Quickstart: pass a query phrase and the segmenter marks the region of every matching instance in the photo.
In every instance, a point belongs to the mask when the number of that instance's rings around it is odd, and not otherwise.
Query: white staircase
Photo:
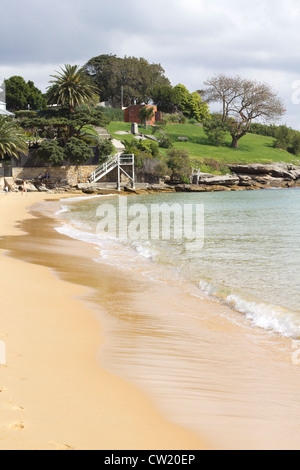
[[[132,181],[134,187],[134,155],[125,155],[121,153],[117,153],[117,154],[110,156],[106,162],[100,166],[90,175],[89,180],[90,183],[96,183],[113,170],[118,167],[118,189],[120,186],[120,170]],[[128,175],[128,174],[122,167],[124,166],[132,166],[132,177]]]

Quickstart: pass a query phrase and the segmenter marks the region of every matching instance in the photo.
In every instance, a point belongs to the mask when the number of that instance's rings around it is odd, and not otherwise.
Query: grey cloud
[[[90,58],[100,54],[111,53],[121,56],[132,55],[145,58],[151,62],[160,62],[173,83],[183,82],[192,90],[200,88],[201,82],[214,73],[223,72],[228,74],[253,72],[257,79],[263,78],[275,84],[274,77],[279,73],[286,74],[281,89],[287,89],[291,81],[298,73],[299,30],[300,10],[298,0],[263,0],[177,0],[153,0],[149,2],[110,0],[26,0],[1,0],[0,61],[0,71],[12,69],[29,72],[31,66],[33,80],[38,77],[37,85],[47,82],[48,76],[42,79],[38,69],[49,70],[51,64],[61,64],[70,63],[83,64]]]

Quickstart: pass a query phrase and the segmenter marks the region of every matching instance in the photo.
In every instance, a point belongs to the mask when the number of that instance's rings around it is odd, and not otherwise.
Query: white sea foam
[[[152,248],[148,242],[147,242],[143,244],[141,243],[134,243],[133,245],[137,253],[144,258],[149,259],[153,261],[155,261],[155,258],[157,254],[156,251]]]
[[[199,287],[201,291],[205,294],[209,296],[213,296],[216,294],[217,290],[218,289],[211,284],[203,280],[202,279],[199,283]]]
[[[226,300],[226,304],[233,309],[245,314],[246,318],[250,320],[254,326],[267,330],[271,330],[284,336],[295,339],[300,337],[300,330],[299,319],[293,312],[289,312],[285,309],[278,306],[270,305],[248,301],[243,299],[236,295],[229,295]]]
[[[69,207],[61,205],[61,209],[56,212],[55,215],[58,216],[64,214],[62,213],[67,213],[69,211]]]
[[[114,194],[109,194],[105,195],[95,195],[79,196],[62,199],[61,201],[68,202],[79,201],[77,202],[84,201],[99,198],[104,198],[108,197],[117,196]]]
[[[214,286],[207,281],[201,280],[199,283],[200,290],[206,295],[222,302],[233,310],[244,314],[253,326],[277,333],[283,336],[295,339],[300,338],[300,320],[296,313],[294,313],[278,306],[246,300],[237,295],[231,294],[224,297],[217,287]]]

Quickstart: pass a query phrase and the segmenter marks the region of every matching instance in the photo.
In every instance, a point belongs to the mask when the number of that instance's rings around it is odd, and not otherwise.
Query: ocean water
[[[246,317],[252,325],[294,339],[300,339],[300,189],[275,189],[270,190],[231,192],[197,193],[177,193],[136,196],[75,198],[61,201],[61,209],[58,214],[63,224],[56,229],[61,233],[96,245],[95,261],[104,261],[125,269],[134,269],[138,266],[146,277],[169,281],[175,279],[197,287],[199,293],[225,304]],[[152,208],[162,204],[177,208],[182,217],[170,219],[170,232],[162,239],[162,219],[159,233],[154,225],[158,221],[151,218]],[[203,225],[198,232],[204,235],[196,249],[191,250],[184,235],[185,225],[189,225],[191,237],[199,226],[201,218]],[[203,210],[197,220],[195,213],[183,216],[186,207]],[[99,229],[104,226],[103,221],[110,230],[104,232]]]

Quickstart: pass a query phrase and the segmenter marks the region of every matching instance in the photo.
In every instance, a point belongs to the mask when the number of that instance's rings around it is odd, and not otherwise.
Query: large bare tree
[[[205,91],[205,98],[207,102],[220,102],[222,105],[222,120],[227,123],[227,126],[232,138],[232,147],[238,148],[239,141],[250,129],[252,122],[257,119],[272,123],[281,118],[285,113],[285,109],[283,103],[276,92],[267,84],[251,80],[244,79],[239,76],[229,77],[223,74],[219,74],[207,80],[205,84],[207,87]]]

